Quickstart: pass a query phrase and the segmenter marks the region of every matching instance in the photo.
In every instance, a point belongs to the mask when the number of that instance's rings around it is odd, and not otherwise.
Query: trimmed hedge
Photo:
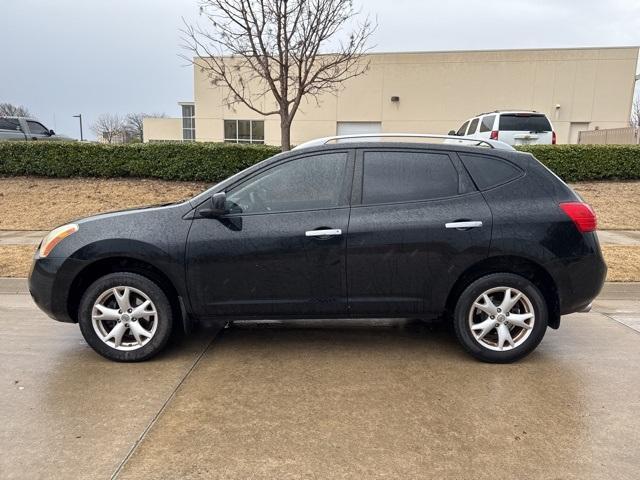
[[[172,180],[217,182],[243,169],[278,153],[280,148],[262,145],[242,145],[219,143],[159,143],[112,145],[72,142],[32,142],[6,141],[0,143],[0,175],[10,176],[23,175],[58,177],[145,177]],[[605,180],[609,179],[628,180],[640,180],[640,145],[542,145],[538,146],[519,146],[518,150],[531,153],[566,181]]]
[[[565,181],[612,180],[640,180],[640,145],[532,145],[516,147],[519,151],[532,153],[534,156]]]
[[[93,143],[65,142],[39,142],[5,141],[0,143],[0,175],[25,175],[57,177],[146,177],[173,180],[214,182],[222,180],[233,174],[280,152],[279,148],[262,145],[242,145],[223,143],[183,143],[179,142],[113,145]]]

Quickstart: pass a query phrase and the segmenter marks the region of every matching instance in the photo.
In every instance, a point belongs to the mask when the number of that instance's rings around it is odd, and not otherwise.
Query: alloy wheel
[[[109,289],[100,294],[93,305],[91,317],[94,330],[102,342],[117,350],[129,351],[141,348],[151,340],[156,332],[158,324],[158,316],[156,308],[149,296],[140,290],[129,286],[118,286]]]
[[[535,321],[535,313],[531,300],[521,291],[511,287],[501,286],[487,290],[477,297],[470,309],[468,316],[468,325],[475,340],[485,348],[496,351],[505,351],[514,349],[523,344],[531,334]]]

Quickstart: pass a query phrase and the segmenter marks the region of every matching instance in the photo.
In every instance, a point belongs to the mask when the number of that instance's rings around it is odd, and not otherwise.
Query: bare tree
[[[27,108],[23,106],[20,106],[9,103],[0,103],[0,116],[9,116],[26,117],[30,117],[31,115]]]
[[[353,7],[352,0],[200,0],[200,10],[211,30],[187,24],[183,32],[184,47],[197,58],[183,56],[207,74],[212,84],[226,88],[226,106],[241,104],[262,115],[280,115],[282,150],[289,150],[291,125],[303,98],[309,96],[318,101],[321,93],[336,93],[345,81],[368,71],[369,63],[363,56],[368,50],[367,44],[376,26],[367,18],[356,24],[359,14]],[[348,26],[352,26],[352,30],[341,38],[340,33]],[[325,53],[330,47],[333,53]]]
[[[631,111],[630,123],[631,127],[640,128],[640,94],[634,100]]]
[[[111,143],[124,134],[125,124],[123,119],[118,114],[110,114],[101,114],[92,125],[91,129],[97,136],[102,138],[107,143]]]
[[[167,116],[163,113],[155,113],[151,114],[141,113],[130,113],[126,115],[124,122],[124,129],[126,133],[127,137],[136,141],[143,142],[143,120],[145,117],[164,118]]]

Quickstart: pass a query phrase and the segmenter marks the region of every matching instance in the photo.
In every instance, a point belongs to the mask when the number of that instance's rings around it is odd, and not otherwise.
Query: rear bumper
[[[589,303],[589,304],[576,312],[581,313],[587,313],[591,311],[592,307],[592,303]]]
[[[564,315],[572,313],[589,311],[593,301],[599,294],[605,282],[607,271],[607,267],[599,250],[590,255],[561,260],[550,265],[549,271],[555,279],[558,291],[560,314]]]

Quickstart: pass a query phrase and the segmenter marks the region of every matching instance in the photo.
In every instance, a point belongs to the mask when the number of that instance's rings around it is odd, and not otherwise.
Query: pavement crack
[[[115,480],[121,472],[125,465],[135,452],[148,433],[162,415],[170,403],[175,397],[178,391],[199,363],[214,341],[220,332],[217,332],[205,346],[194,361],[182,378],[172,390],[170,394],[134,443],[120,463],[119,463],[111,476],[111,480]]]
[[[615,322],[618,324],[631,330],[636,334],[640,334],[640,331],[637,330],[631,326],[625,323],[606,313],[597,311],[595,312],[598,313]]]

